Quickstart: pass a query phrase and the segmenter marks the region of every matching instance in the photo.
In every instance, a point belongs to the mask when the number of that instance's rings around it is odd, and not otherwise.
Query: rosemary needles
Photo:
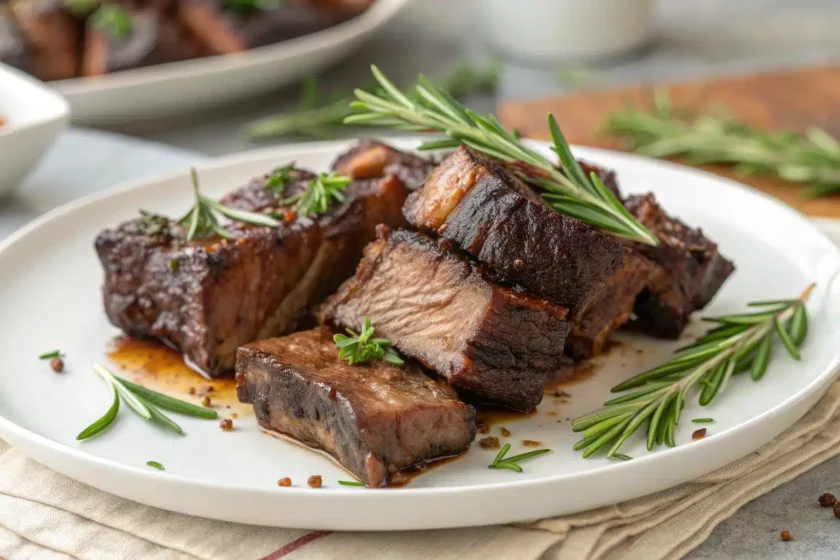
[[[559,166],[544,155],[530,147],[501,125],[494,115],[478,115],[462,105],[443,89],[421,75],[412,91],[407,93],[398,88],[374,65],[371,69],[380,89],[374,94],[357,89],[355,93],[357,100],[350,105],[358,112],[345,118],[345,123],[381,126],[410,131],[435,131],[447,135],[446,139],[427,142],[419,149],[447,149],[465,145],[487,156],[511,164],[521,178],[542,190],[545,198],[556,211],[574,217],[619,236],[653,245],[657,244],[656,238],[627,211],[595,173],[585,174],[574,157],[554,117],[549,115],[548,122],[556,153],[560,161]]]
[[[604,125],[605,132],[621,137],[629,148],[641,154],[659,158],[683,156],[691,163],[697,165],[714,163],[734,165],[735,171],[749,175],[758,174],[773,175],[787,181],[811,185],[804,193],[809,196],[819,196],[840,192],[840,143],[823,129],[811,128],[804,135],[786,131],[769,132],[757,129],[736,120],[713,114],[691,114],[687,111],[680,112],[673,109],[667,91],[656,91],[651,111],[629,107],[612,114]]]
[[[532,458],[549,452],[551,449],[544,449],[536,450],[509,457],[506,456],[511,447],[509,443],[504,445],[488,468],[495,469],[506,469],[521,473],[523,470],[519,463],[524,460]]]
[[[112,404],[103,416],[86,428],[77,436],[77,440],[86,440],[107,431],[116,421],[120,407],[120,402],[124,403],[142,418],[181,435],[185,434],[182,428],[164,413],[161,409],[189,416],[205,419],[214,419],[218,417],[216,411],[195,405],[151,390],[115,376],[107,369],[99,364],[93,364],[93,370],[107,382],[112,391]]]
[[[708,405],[724,391],[731,376],[748,370],[753,380],[758,381],[764,376],[772,356],[773,342],[778,339],[795,360],[801,359],[799,348],[807,335],[808,319],[805,304],[813,288],[812,284],[796,299],[753,302],[747,305],[758,311],[704,319],[717,325],[692,344],[679,350],[674,358],[654,368],[633,377],[613,388],[613,392],[633,391],[606,402],[604,407],[575,419],[572,423],[573,431],[582,432],[583,438],[574,446],[587,458],[603,447],[608,446],[607,457],[617,457],[622,444],[646,423],[648,451],[657,445],[675,446],[675,431],[686,403],[689,391],[699,390],[698,401],[701,406]]]

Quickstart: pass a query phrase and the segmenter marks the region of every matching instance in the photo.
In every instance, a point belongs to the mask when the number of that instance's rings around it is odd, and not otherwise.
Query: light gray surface
[[[840,58],[840,1],[828,0],[659,0],[656,39],[645,51],[627,59],[594,64],[587,87],[602,87],[629,82],[678,80],[707,75],[744,72],[799,65],[832,62]],[[748,505],[714,531],[708,541],[688,557],[696,560],[789,558],[840,559],[840,521],[816,504],[816,496],[831,489],[840,495],[840,458],[833,460]],[[71,198],[128,179],[164,172],[200,159],[196,153],[171,151],[149,144],[130,142],[113,144],[100,135],[85,131],[74,131],[65,135],[17,197],[0,203],[0,238],[36,215]],[[326,73],[324,81],[336,90],[366,83],[368,63],[375,62],[403,83],[408,83],[419,70],[438,77],[460,56],[488,56],[472,18],[480,0],[416,0],[394,23],[382,32],[357,55]],[[126,132],[183,148],[217,155],[248,149],[249,145],[237,134],[244,122],[294,105],[295,88],[271,96],[163,123],[146,123],[124,128]],[[537,69],[515,64],[506,64],[498,96],[501,100],[552,95],[569,88],[558,77],[558,68]],[[470,102],[481,110],[490,110],[493,99],[475,99]],[[778,537],[784,528],[792,532],[794,539],[784,544]]]

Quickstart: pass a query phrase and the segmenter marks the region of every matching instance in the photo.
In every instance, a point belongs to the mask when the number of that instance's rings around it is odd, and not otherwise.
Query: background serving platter
[[[108,390],[89,368],[92,361],[103,361],[109,340],[118,333],[106,321],[98,294],[102,275],[91,246],[97,231],[135,215],[138,207],[179,215],[192,201],[186,173],[132,185],[68,205],[29,225],[0,246],[0,313],[3,335],[0,339],[0,436],[53,469],[107,491],[148,504],[185,513],[246,523],[341,530],[419,529],[501,523],[589,509],[660,490],[691,479],[741,457],[771,439],[805,413],[828,387],[840,362],[840,288],[834,278],[840,270],[840,252],[809,221],[775,201],[735,183],[675,165],[606,151],[580,148],[575,153],[598,164],[616,169],[625,192],[654,191],[668,211],[707,231],[739,268],[709,309],[710,313],[733,312],[747,300],[793,296],[813,280],[818,283],[809,305],[813,323],[802,362],[794,362],[780,350],[761,384],[738,376],[715,405],[702,410],[691,403],[677,434],[678,447],[647,454],[637,438],[625,450],[635,461],[584,460],[570,448],[576,439],[566,420],[602,404],[614,383],[662,359],[675,346],[631,336],[595,365],[595,375],[562,388],[572,396],[569,403],[547,396],[538,414],[493,426],[493,436],[503,424],[512,432],[513,453],[521,451],[523,438],[540,441],[554,452],[524,465],[524,474],[486,469],[496,453],[474,446],[464,457],[428,471],[401,489],[370,490],[337,486],[350,476],[319,455],[258,431],[252,416],[240,416],[235,433],[222,432],[215,423],[184,419],[181,423],[189,435],[183,439],[155,430],[125,410],[114,429],[95,440],[79,445],[74,436],[108,407]],[[216,196],[269,169],[294,160],[301,166],[324,170],[347,142],[301,145],[228,157],[199,169],[205,192]],[[68,353],[66,374],[57,377],[36,355],[57,347]],[[714,417],[707,439],[691,442],[691,417]],[[310,491],[304,482],[310,474],[322,474],[325,488]],[[168,469],[162,474],[145,466],[147,460],[161,461]],[[290,476],[297,487],[277,488],[277,478]],[[407,139],[397,144],[407,149],[417,143]]]
[[[366,12],[345,22],[311,34],[236,54],[182,61],[123,71],[94,78],[75,78],[50,83],[70,102],[73,120],[77,123],[105,125],[170,116],[267,92],[294,82],[304,75],[315,72],[350,54],[371,34],[391,20],[408,0],[377,0]]]

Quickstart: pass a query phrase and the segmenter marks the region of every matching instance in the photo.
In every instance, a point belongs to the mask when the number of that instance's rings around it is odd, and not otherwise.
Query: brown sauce
[[[536,411],[528,413],[519,412],[507,408],[483,405],[476,405],[476,423],[482,423],[489,427],[510,422],[514,422],[527,419],[536,415]]]
[[[215,379],[208,379],[192,369],[185,363],[181,354],[159,342],[120,336],[111,341],[108,351],[108,358],[120,373],[129,379],[150,389],[184,400],[200,404],[205,394],[211,399],[211,408],[217,409],[222,416],[234,413],[240,416],[253,413],[251,406],[238,401],[236,394],[235,380],[231,378]]]
[[[590,362],[569,362],[563,364],[551,375],[546,383],[545,388],[546,393],[554,394],[556,389],[585,381],[590,378],[595,374],[597,369],[596,365]]]

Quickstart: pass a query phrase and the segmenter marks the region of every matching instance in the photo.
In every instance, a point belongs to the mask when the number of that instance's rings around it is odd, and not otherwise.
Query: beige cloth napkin
[[[271,559],[315,560],[326,559],[453,559],[464,560],[493,558],[587,560],[654,560],[679,558],[700,544],[716,526],[744,504],[840,453],[840,383],[835,383],[816,407],[770,444],[736,462],[695,481],[661,493],[584,513],[513,526],[398,533],[341,533],[264,528],[201,519],[156,509],[106,494],[58,474],[30,460],[0,440],[0,557],[11,560],[42,559]]]

